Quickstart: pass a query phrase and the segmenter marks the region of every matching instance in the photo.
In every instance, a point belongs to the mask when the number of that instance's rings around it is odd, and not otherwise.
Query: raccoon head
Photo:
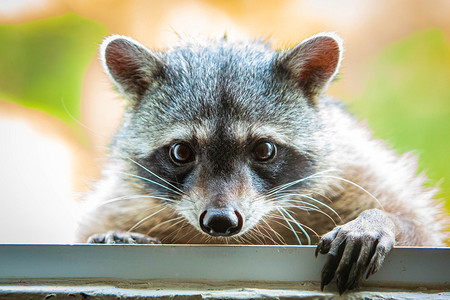
[[[188,222],[206,235],[222,237],[244,234],[280,207],[290,194],[311,192],[317,183],[313,176],[323,168],[321,162],[327,148],[322,136],[322,125],[318,112],[317,101],[337,73],[343,52],[340,38],[333,34],[324,33],[313,36],[288,51],[273,51],[265,44],[257,41],[237,43],[224,41],[188,42],[162,52],[155,52],[128,37],[113,36],[105,40],[101,47],[101,55],[105,70],[121,94],[129,100],[123,122],[112,144],[113,155],[128,160],[128,173],[135,174],[133,188],[140,194],[154,195],[184,217]]]

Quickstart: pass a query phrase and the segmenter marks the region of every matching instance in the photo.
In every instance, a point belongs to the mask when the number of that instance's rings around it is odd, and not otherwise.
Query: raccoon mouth
[[[242,230],[243,224],[243,218],[241,214],[236,210],[228,210],[212,208],[204,211],[200,216],[199,220],[200,226],[203,231],[209,235],[216,237],[229,237],[238,234]]]

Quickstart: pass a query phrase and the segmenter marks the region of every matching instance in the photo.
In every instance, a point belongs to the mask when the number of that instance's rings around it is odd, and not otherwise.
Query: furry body
[[[337,73],[342,55],[341,40],[334,35],[324,34],[308,39],[289,52],[276,52],[261,42],[230,43],[226,41],[186,42],[164,52],[153,52],[131,39],[118,36],[106,40],[102,47],[104,67],[118,89],[129,101],[123,122],[111,146],[111,154],[101,179],[86,201],[87,209],[80,226],[79,241],[86,242],[90,236],[115,230],[121,232],[131,231],[157,238],[163,243],[319,244],[318,252],[330,254],[323,275],[323,284],[327,284],[336,272],[340,291],[357,286],[364,271],[376,272],[392,245],[442,246],[442,224],[437,220],[439,212],[433,201],[435,190],[422,187],[426,179],[417,173],[416,159],[409,153],[399,157],[382,142],[373,139],[370,131],[348,114],[338,102],[322,94]],[[202,217],[211,210],[239,220],[238,233],[207,234]],[[174,145],[187,145],[188,159],[182,162],[170,158]],[[274,146],[276,153],[264,160],[254,158],[260,144]],[[349,274],[352,263],[360,267],[355,274]],[[93,241],[105,241],[97,236]]]

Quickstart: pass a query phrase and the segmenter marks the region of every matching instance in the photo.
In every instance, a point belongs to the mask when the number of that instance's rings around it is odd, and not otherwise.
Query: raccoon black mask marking
[[[80,240],[104,243],[154,243],[156,238],[165,243],[208,243],[287,244],[318,243],[318,253],[332,253],[324,267],[322,284],[326,286],[336,274],[340,291],[357,286],[365,272],[375,273],[394,243],[406,245],[442,244],[441,224],[436,219],[438,211],[431,201],[435,191],[423,188],[424,178],[416,175],[415,159],[410,155],[398,157],[382,143],[373,139],[369,131],[346,113],[338,103],[322,94],[337,74],[342,58],[342,40],[334,34],[325,33],[313,36],[288,51],[274,51],[265,43],[254,41],[234,43],[223,40],[217,41],[184,42],[163,52],[152,51],[128,37],[112,36],[103,42],[101,52],[104,68],[118,90],[129,102],[122,123],[111,145],[110,163],[105,166],[103,176],[86,201],[88,208],[80,227]]]

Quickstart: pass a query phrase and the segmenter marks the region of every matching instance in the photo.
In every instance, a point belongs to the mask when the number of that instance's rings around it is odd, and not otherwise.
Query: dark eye
[[[253,155],[256,160],[261,161],[266,161],[272,159],[276,154],[276,147],[274,143],[267,141],[261,141],[257,143],[253,149]]]
[[[184,143],[175,143],[171,146],[169,154],[172,160],[176,163],[186,163],[190,162],[194,160],[194,153],[192,149],[188,144]]]

